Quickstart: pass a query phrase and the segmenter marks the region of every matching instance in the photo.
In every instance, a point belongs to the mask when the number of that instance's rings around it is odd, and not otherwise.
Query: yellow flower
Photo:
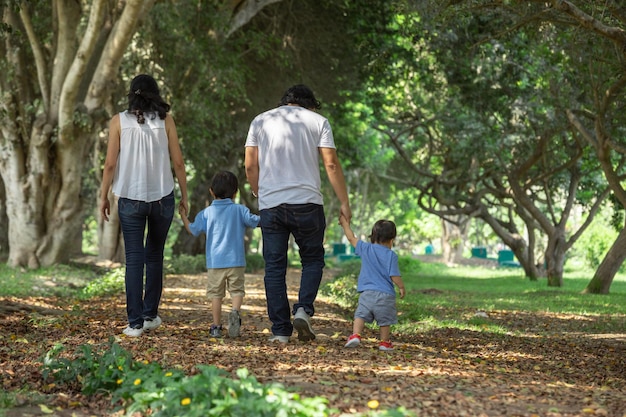
[[[147,359],[142,362],[145,364],[149,364],[150,363]]]
[[[167,377],[169,377],[173,375],[173,373],[172,372],[168,372],[164,375]]]
[[[181,405],[185,406],[190,404],[191,403],[191,399],[187,397],[181,400]]]
[[[379,402],[376,400],[369,400],[367,404],[369,408],[374,409],[378,408],[379,406]]]
[[[140,378],[138,378],[134,381],[134,385],[136,386],[140,384],[142,383],[140,382],[142,382]]]
[[[119,370],[123,370],[123,368],[120,364],[118,367]]]
[[[116,381],[118,385],[121,385],[123,383],[123,379],[117,379],[117,381]]]

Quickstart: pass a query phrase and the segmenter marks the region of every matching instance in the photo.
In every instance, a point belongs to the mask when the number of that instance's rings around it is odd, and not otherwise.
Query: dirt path
[[[205,274],[168,276],[160,313],[164,323],[161,327],[136,339],[119,336],[125,325],[124,296],[90,301],[87,305],[70,306],[59,300],[34,299],[19,301],[57,312],[49,322],[37,314],[20,309],[0,319],[0,377],[5,390],[15,390],[25,386],[43,391],[38,358],[57,341],[69,346],[103,343],[112,335],[139,360],[158,361],[164,368],[179,367],[192,374],[195,364],[212,364],[233,373],[244,366],[262,382],[278,382],[300,391],[303,396],[323,396],[339,415],[368,411],[368,402],[375,400],[384,408],[403,406],[421,416],[522,416],[531,417],[626,416],[626,342],[621,338],[589,337],[579,331],[581,317],[525,314],[503,311],[490,313],[490,319],[517,332],[506,335],[455,329],[437,329],[416,335],[395,334],[396,351],[378,352],[374,330],[365,335],[363,346],[356,349],[342,348],[351,329],[350,312],[343,312],[323,297],[318,300],[313,324],[318,336],[314,342],[302,343],[294,336],[288,345],[268,344],[270,323],[267,318],[262,275],[248,273],[243,312],[242,337],[216,339],[209,337],[210,312],[204,292]],[[5,416],[76,416],[107,415],[108,399],[84,398],[78,393],[66,393],[48,389],[53,395],[52,404],[58,408],[47,414],[30,398],[24,398],[24,407],[9,412]],[[289,273],[290,299],[296,299],[298,270]],[[228,297],[223,308],[225,318],[230,308]],[[70,314],[79,307],[81,314]],[[584,321],[603,318],[584,317]]]

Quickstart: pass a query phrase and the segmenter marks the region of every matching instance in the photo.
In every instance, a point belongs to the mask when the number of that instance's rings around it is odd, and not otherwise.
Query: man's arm
[[[352,216],[347,189],[344,176],[336,150],[333,148],[327,148],[321,147],[319,150],[325,169],[332,187],[341,204],[341,214],[350,222]]]
[[[259,174],[258,151],[258,147],[254,146],[249,146],[245,148],[245,159],[244,163],[246,176],[249,183],[252,191],[255,196],[258,196],[258,184]]]

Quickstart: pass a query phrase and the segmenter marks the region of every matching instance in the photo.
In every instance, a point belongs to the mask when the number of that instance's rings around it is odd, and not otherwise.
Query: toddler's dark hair
[[[314,94],[310,88],[303,84],[299,84],[291,87],[285,92],[279,104],[279,105],[296,104],[308,109],[312,109],[319,110],[321,107],[321,103],[316,99]]]
[[[214,175],[211,184],[211,189],[213,193],[217,199],[233,198],[238,190],[238,180],[236,176],[232,172],[228,171],[220,171]]]
[[[130,90],[128,94],[129,104],[128,111],[136,115],[139,124],[145,124],[145,117],[144,113],[157,113],[160,119],[165,119],[167,113],[170,109],[170,105],[161,98],[158,86],[154,78],[145,74],[140,74],[133,79],[130,84]],[[153,114],[152,118],[156,117]]]
[[[374,225],[370,237],[371,243],[384,243],[389,241],[395,238],[397,232],[395,223],[389,220],[379,220]]]

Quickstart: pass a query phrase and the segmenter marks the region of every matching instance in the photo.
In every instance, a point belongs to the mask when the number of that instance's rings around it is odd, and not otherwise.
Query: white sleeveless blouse
[[[153,119],[150,113],[145,114],[145,121],[143,125],[139,124],[135,115],[126,111],[120,113],[120,125],[121,129],[120,142],[120,150],[112,189],[115,196],[146,202],[157,201],[171,193],[174,188],[174,181],[170,161],[167,134],[165,128],[165,121],[160,119],[157,114]]]

